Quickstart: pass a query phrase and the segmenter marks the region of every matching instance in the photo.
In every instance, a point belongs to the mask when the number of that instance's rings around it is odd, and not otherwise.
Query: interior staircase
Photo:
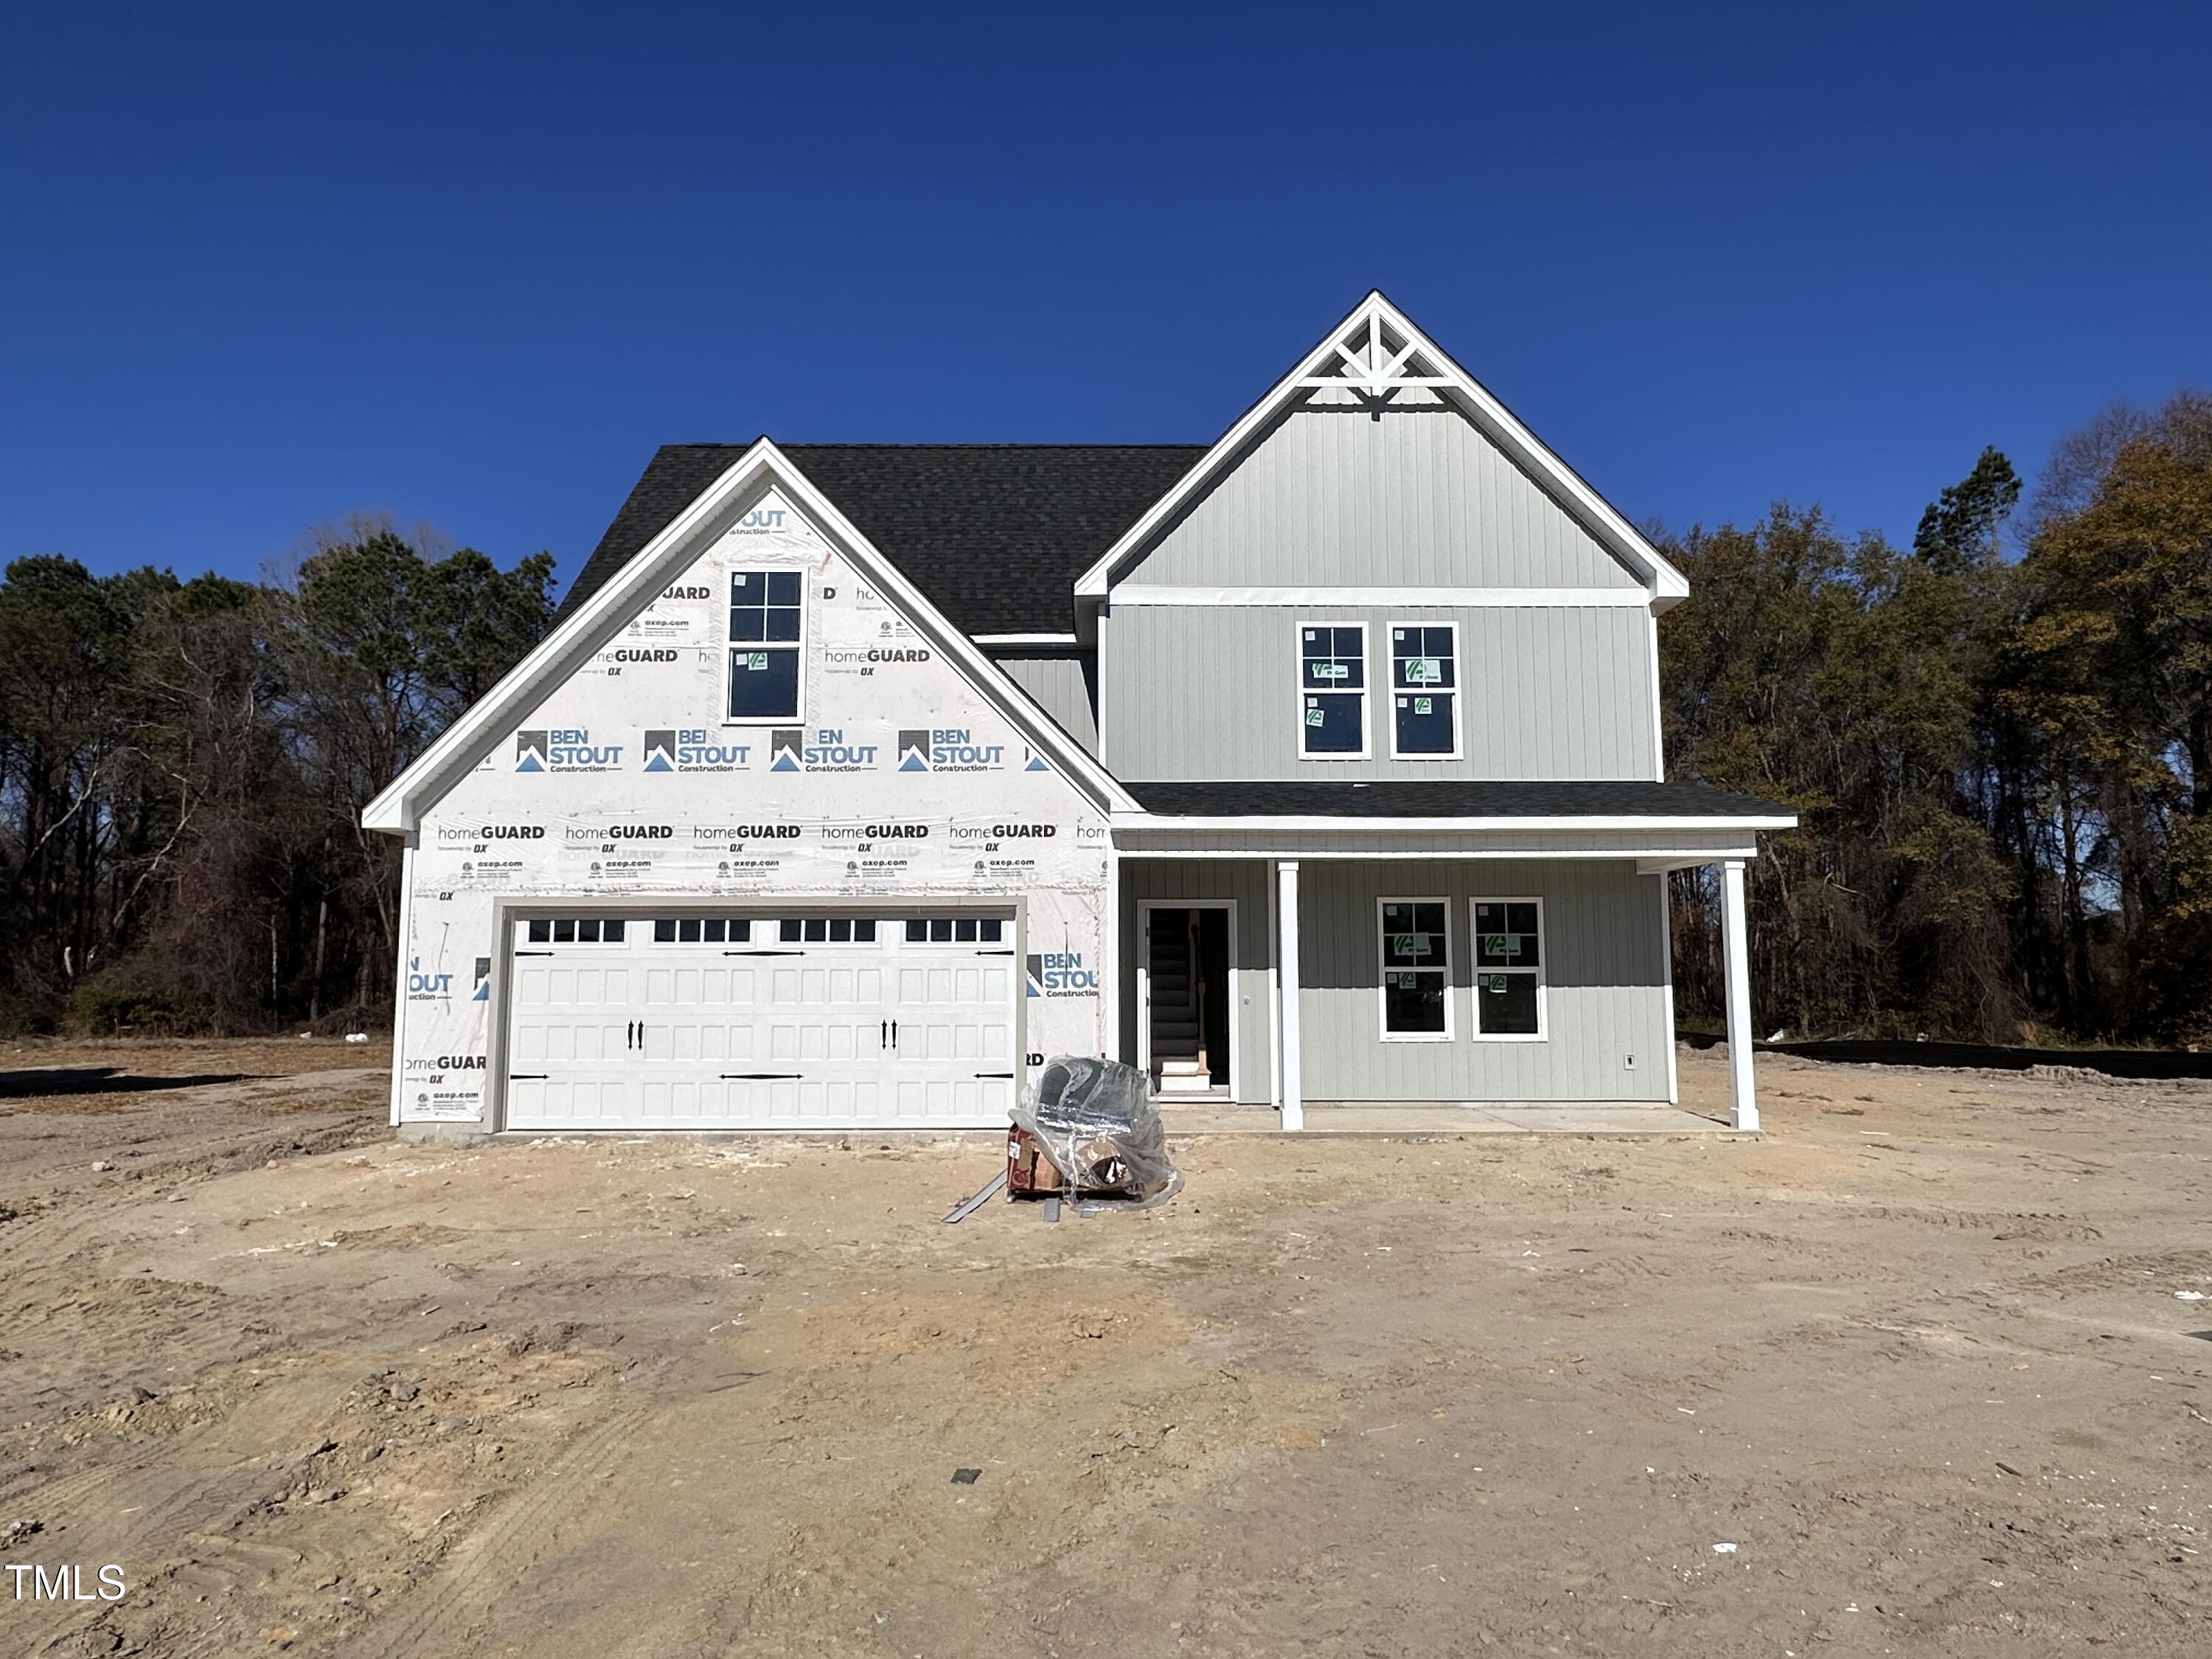
[[[1149,1013],[1151,1048],[1160,1093],[1204,1093],[1212,1085],[1204,1027],[1203,987],[1199,971],[1195,915],[1188,911],[1155,914],[1152,922],[1149,966]]]

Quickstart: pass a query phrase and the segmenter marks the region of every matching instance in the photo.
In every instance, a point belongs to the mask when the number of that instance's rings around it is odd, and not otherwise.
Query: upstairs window
[[[1445,899],[1379,900],[1382,1040],[1447,1040],[1450,1037],[1449,957]]]
[[[1300,755],[1310,758],[1365,758],[1368,750],[1365,684],[1366,634],[1365,624],[1304,624],[1300,626],[1300,680],[1299,684]]]
[[[729,640],[730,669],[727,718],[733,721],[788,720],[799,718],[803,640],[803,573],[792,570],[755,570],[731,572]]]
[[[1399,757],[1456,758],[1459,751],[1456,691],[1456,625],[1448,624],[1393,624],[1391,630],[1391,653],[1394,756]]]
[[[1476,1033],[1481,1038],[1540,1039],[1545,1036],[1544,962],[1541,900],[1533,899],[1477,899],[1473,902]]]

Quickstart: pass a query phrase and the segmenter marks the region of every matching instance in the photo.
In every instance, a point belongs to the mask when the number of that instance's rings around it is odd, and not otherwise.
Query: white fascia
[[[1378,320],[1400,335],[1439,372],[1420,381],[1457,400],[1463,411],[1507,453],[1550,483],[1578,520],[1607,548],[1644,574],[1649,605],[1656,614],[1688,597],[1688,580],[1649,541],[1501,403],[1423,333],[1378,290],[1374,290],[1231,428],[1192,469],[1077,580],[1073,592],[1079,606],[1108,599],[1115,573],[1237,455],[1246,442],[1304,392],[1318,370],[1336,362],[1338,344],[1360,325]]]
[[[1243,586],[1207,587],[1123,583],[1112,589],[1112,604],[1121,607],[1249,608],[1334,605],[1417,609],[1425,607],[1528,608],[1606,607],[1644,610],[1650,604],[1649,592],[1637,586],[1613,588],[1485,588],[1461,587]]]
[[[765,436],[758,441],[432,744],[364,809],[365,829],[407,836],[483,748],[512,728],[619,630],[653,593],[704,551],[703,536],[732,510],[774,488],[783,489],[881,593],[953,662],[995,708],[1109,813],[1136,805],[1115,779],[1053,723],[1032,717],[1033,702],[967,636],[956,629]]]
[[[1719,832],[1735,830],[1769,831],[1796,828],[1799,820],[1794,814],[1753,817],[1622,816],[1446,817],[1372,817],[1349,816],[1297,816],[1173,817],[1116,811],[1110,817],[1114,831],[1185,831],[1231,833],[1271,830],[1304,832],[1510,832],[1514,831],[1618,833],[1638,830]]]

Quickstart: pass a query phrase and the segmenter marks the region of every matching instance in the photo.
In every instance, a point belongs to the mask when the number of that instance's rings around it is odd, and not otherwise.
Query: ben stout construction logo
[[[514,770],[524,773],[605,773],[621,769],[623,744],[595,744],[587,727],[525,730],[517,732]]]
[[[1029,953],[1025,959],[1028,997],[1053,999],[1097,995],[1097,983],[1096,972],[1087,966],[1083,953],[1069,951],[1056,952]]]
[[[769,770],[775,772],[848,773],[877,769],[879,744],[850,742],[842,728],[816,728],[812,729],[775,729],[771,732]]]
[[[724,741],[721,734],[702,728],[645,729],[643,771],[649,773],[727,773],[745,770],[749,766],[751,744]]]
[[[898,760],[896,769],[900,772],[981,772],[1004,770],[1006,763],[1006,744],[979,743],[968,728],[900,729],[897,735]]]
[[[450,1002],[453,995],[454,974],[424,969],[419,957],[410,956],[407,979],[407,997],[410,1001],[434,1001]]]

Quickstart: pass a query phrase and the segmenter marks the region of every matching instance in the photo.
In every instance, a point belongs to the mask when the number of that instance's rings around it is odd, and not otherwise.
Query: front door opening
[[[1148,1068],[1160,1093],[1200,1093],[1228,1086],[1231,1079],[1231,1006],[1229,961],[1229,914],[1224,907],[1158,907],[1147,910]]]

